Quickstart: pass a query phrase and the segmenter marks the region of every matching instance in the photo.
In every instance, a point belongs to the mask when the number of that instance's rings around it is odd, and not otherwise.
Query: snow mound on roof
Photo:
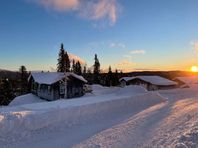
[[[139,76],[135,77],[138,78],[151,83],[151,84],[160,85],[176,85],[177,83],[173,81],[167,79],[159,76]]]
[[[75,74],[71,72],[64,73],[58,72],[41,72],[39,73],[31,73],[30,77],[27,79],[29,80],[31,76],[34,78],[35,82],[39,83],[40,84],[45,84],[50,85],[57,82],[58,81],[62,80],[64,78],[69,78],[67,77],[71,76],[84,82],[87,83],[87,81],[81,76]]]
[[[42,73],[33,73],[30,75],[34,78],[35,82],[42,84],[49,84],[49,85],[54,83],[64,78],[64,76],[65,78],[64,73],[49,72],[43,73],[45,72],[40,72]]]
[[[66,76],[71,76],[75,77],[75,78],[80,80],[86,83],[87,83],[87,80],[83,79],[85,78],[81,76],[71,72],[70,73],[66,73]]]
[[[47,101],[43,100],[36,96],[30,93],[31,94],[28,94],[16,97],[12,102],[10,102],[9,106],[15,106],[27,104],[36,103],[42,102],[46,102]]]

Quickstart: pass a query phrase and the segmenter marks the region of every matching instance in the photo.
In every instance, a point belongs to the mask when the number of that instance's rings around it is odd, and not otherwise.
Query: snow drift
[[[124,111],[131,111],[137,112],[166,100],[156,92],[149,92],[139,93],[135,95],[127,94],[128,90],[118,89],[117,93],[98,96],[87,97],[83,97],[78,99],[66,100],[60,100],[52,102],[36,103],[32,104],[28,104],[14,107],[9,107],[5,109],[0,110],[0,140],[7,141],[14,141],[22,138],[29,135],[33,132],[40,129],[47,128],[52,130],[58,128],[61,124],[66,128],[76,124],[89,122],[91,120],[98,120],[101,118],[103,118],[102,115],[108,115],[117,114]]]
[[[19,96],[15,98],[12,102],[10,102],[9,106],[15,106],[27,104],[36,103],[42,102],[46,102],[47,101],[43,100],[32,94],[28,94],[20,96]]]
[[[97,84],[91,86],[93,91],[92,93],[96,95],[101,95],[112,94],[114,93],[120,95],[134,95],[141,94],[147,92],[147,91],[144,87],[135,85],[130,85],[123,88],[119,87],[104,87],[100,85],[95,85]]]

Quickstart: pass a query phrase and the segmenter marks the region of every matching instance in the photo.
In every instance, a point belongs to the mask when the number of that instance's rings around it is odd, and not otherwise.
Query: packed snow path
[[[109,102],[108,107],[110,107],[111,112],[102,111],[96,114],[98,116],[91,116],[86,119],[81,118],[79,121],[73,119],[76,123],[69,124],[64,122],[43,128],[35,130],[18,139],[12,137],[11,140],[5,139],[0,139],[0,147],[13,148],[17,147],[24,148],[28,147],[33,148],[47,147],[49,148],[54,147],[58,148],[73,147],[125,147],[133,148],[140,147],[175,147],[179,148],[188,147],[196,147],[198,136],[198,93],[196,89],[192,88],[191,89],[175,90],[161,91],[160,94],[168,98],[167,102],[163,100],[158,102],[154,99],[148,103],[148,98],[156,98],[155,92],[152,96],[142,95],[145,97],[136,97],[136,101],[131,104],[128,102],[120,102],[124,108],[119,108],[122,106],[115,106],[118,102],[111,106],[113,102]],[[100,90],[95,98],[111,98],[113,97],[119,99],[118,93],[114,94],[119,90],[114,91]],[[126,100],[130,95],[120,93]],[[157,96],[159,100],[162,97]]]
[[[181,148],[198,148],[198,93],[191,91],[181,90],[175,91],[162,91],[161,93],[166,96],[169,97],[169,101],[151,107],[135,115],[130,117],[126,120],[121,123],[103,131],[95,135],[81,143],[75,146],[76,147],[84,148],[91,147],[110,147],[123,148],[121,147],[130,148],[136,148],[143,147],[147,148],[154,147],[158,148],[161,147],[168,147],[172,148],[176,147]]]

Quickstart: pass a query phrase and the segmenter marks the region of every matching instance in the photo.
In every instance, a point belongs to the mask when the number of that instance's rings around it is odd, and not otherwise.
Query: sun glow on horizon
[[[192,66],[191,68],[191,72],[198,72],[198,66]]]

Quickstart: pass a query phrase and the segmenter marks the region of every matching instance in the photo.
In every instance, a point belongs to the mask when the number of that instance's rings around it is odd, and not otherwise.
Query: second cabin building
[[[119,80],[120,82],[121,87],[123,87],[127,85],[138,85],[142,86],[148,90],[151,91],[165,89],[171,89],[176,88],[178,84],[175,82],[159,76],[137,76],[135,77],[124,77]]]

